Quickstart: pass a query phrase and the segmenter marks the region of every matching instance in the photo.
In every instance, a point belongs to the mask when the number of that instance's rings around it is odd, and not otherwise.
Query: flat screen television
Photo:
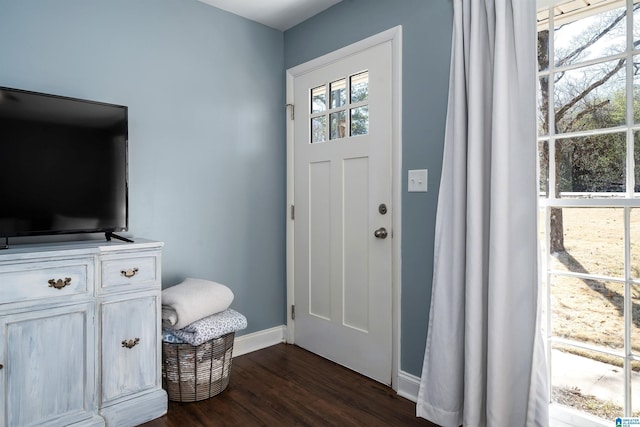
[[[6,241],[7,237],[105,232],[108,239],[112,233],[126,231],[128,227],[128,108],[123,106],[9,88],[0,87],[0,236]]]

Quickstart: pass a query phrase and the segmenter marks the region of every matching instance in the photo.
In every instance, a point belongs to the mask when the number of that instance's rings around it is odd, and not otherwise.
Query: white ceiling
[[[200,1],[232,13],[263,24],[279,30],[284,31],[311,17],[341,1],[342,0],[198,0]]]

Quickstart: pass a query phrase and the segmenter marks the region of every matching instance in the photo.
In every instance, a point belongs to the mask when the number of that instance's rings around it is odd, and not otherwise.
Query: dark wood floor
[[[170,402],[167,415],[143,425],[148,427],[279,426],[415,426],[438,427],[425,420],[415,417],[415,403],[398,396],[392,389],[293,345],[281,344],[234,358],[229,386],[221,394],[199,402],[188,403]]]

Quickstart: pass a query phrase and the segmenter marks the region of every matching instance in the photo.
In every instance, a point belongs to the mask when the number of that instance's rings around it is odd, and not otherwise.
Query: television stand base
[[[5,242],[4,244],[0,244],[0,250],[7,249],[9,248],[8,237],[5,237]]]
[[[107,241],[111,241],[111,237],[112,238],[126,242],[130,243],[134,243],[134,241],[130,239],[114,234],[116,233],[110,232],[105,232],[105,237]]]

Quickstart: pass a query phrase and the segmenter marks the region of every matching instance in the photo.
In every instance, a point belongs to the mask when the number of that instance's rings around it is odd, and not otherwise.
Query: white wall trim
[[[420,383],[420,378],[412,374],[402,371],[400,371],[398,378],[397,394],[413,402],[417,402]]]
[[[392,91],[392,166],[393,170],[392,183],[393,200],[392,221],[393,226],[392,258],[392,287],[392,355],[391,378],[392,387],[397,390],[400,369],[401,317],[401,253],[402,173],[402,26],[397,26],[322,56],[286,70],[286,104],[293,104],[295,78],[316,69],[379,44],[391,41],[392,47],[393,86]],[[293,184],[294,162],[294,121],[289,119],[289,111],[287,111],[287,203],[286,212],[287,216],[286,237],[287,315],[286,342],[294,343],[295,324],[291,316],[290,308],[294,303],[294,238],[293,234],[294,224],[290,217],[290,206],[294,204],[294,188]]]
[[[255,351],[259,350],[281,343],[285,341],[286,327],[285,325],[275,327],[240,336],[234,339],[233,357],[240,356]]]

